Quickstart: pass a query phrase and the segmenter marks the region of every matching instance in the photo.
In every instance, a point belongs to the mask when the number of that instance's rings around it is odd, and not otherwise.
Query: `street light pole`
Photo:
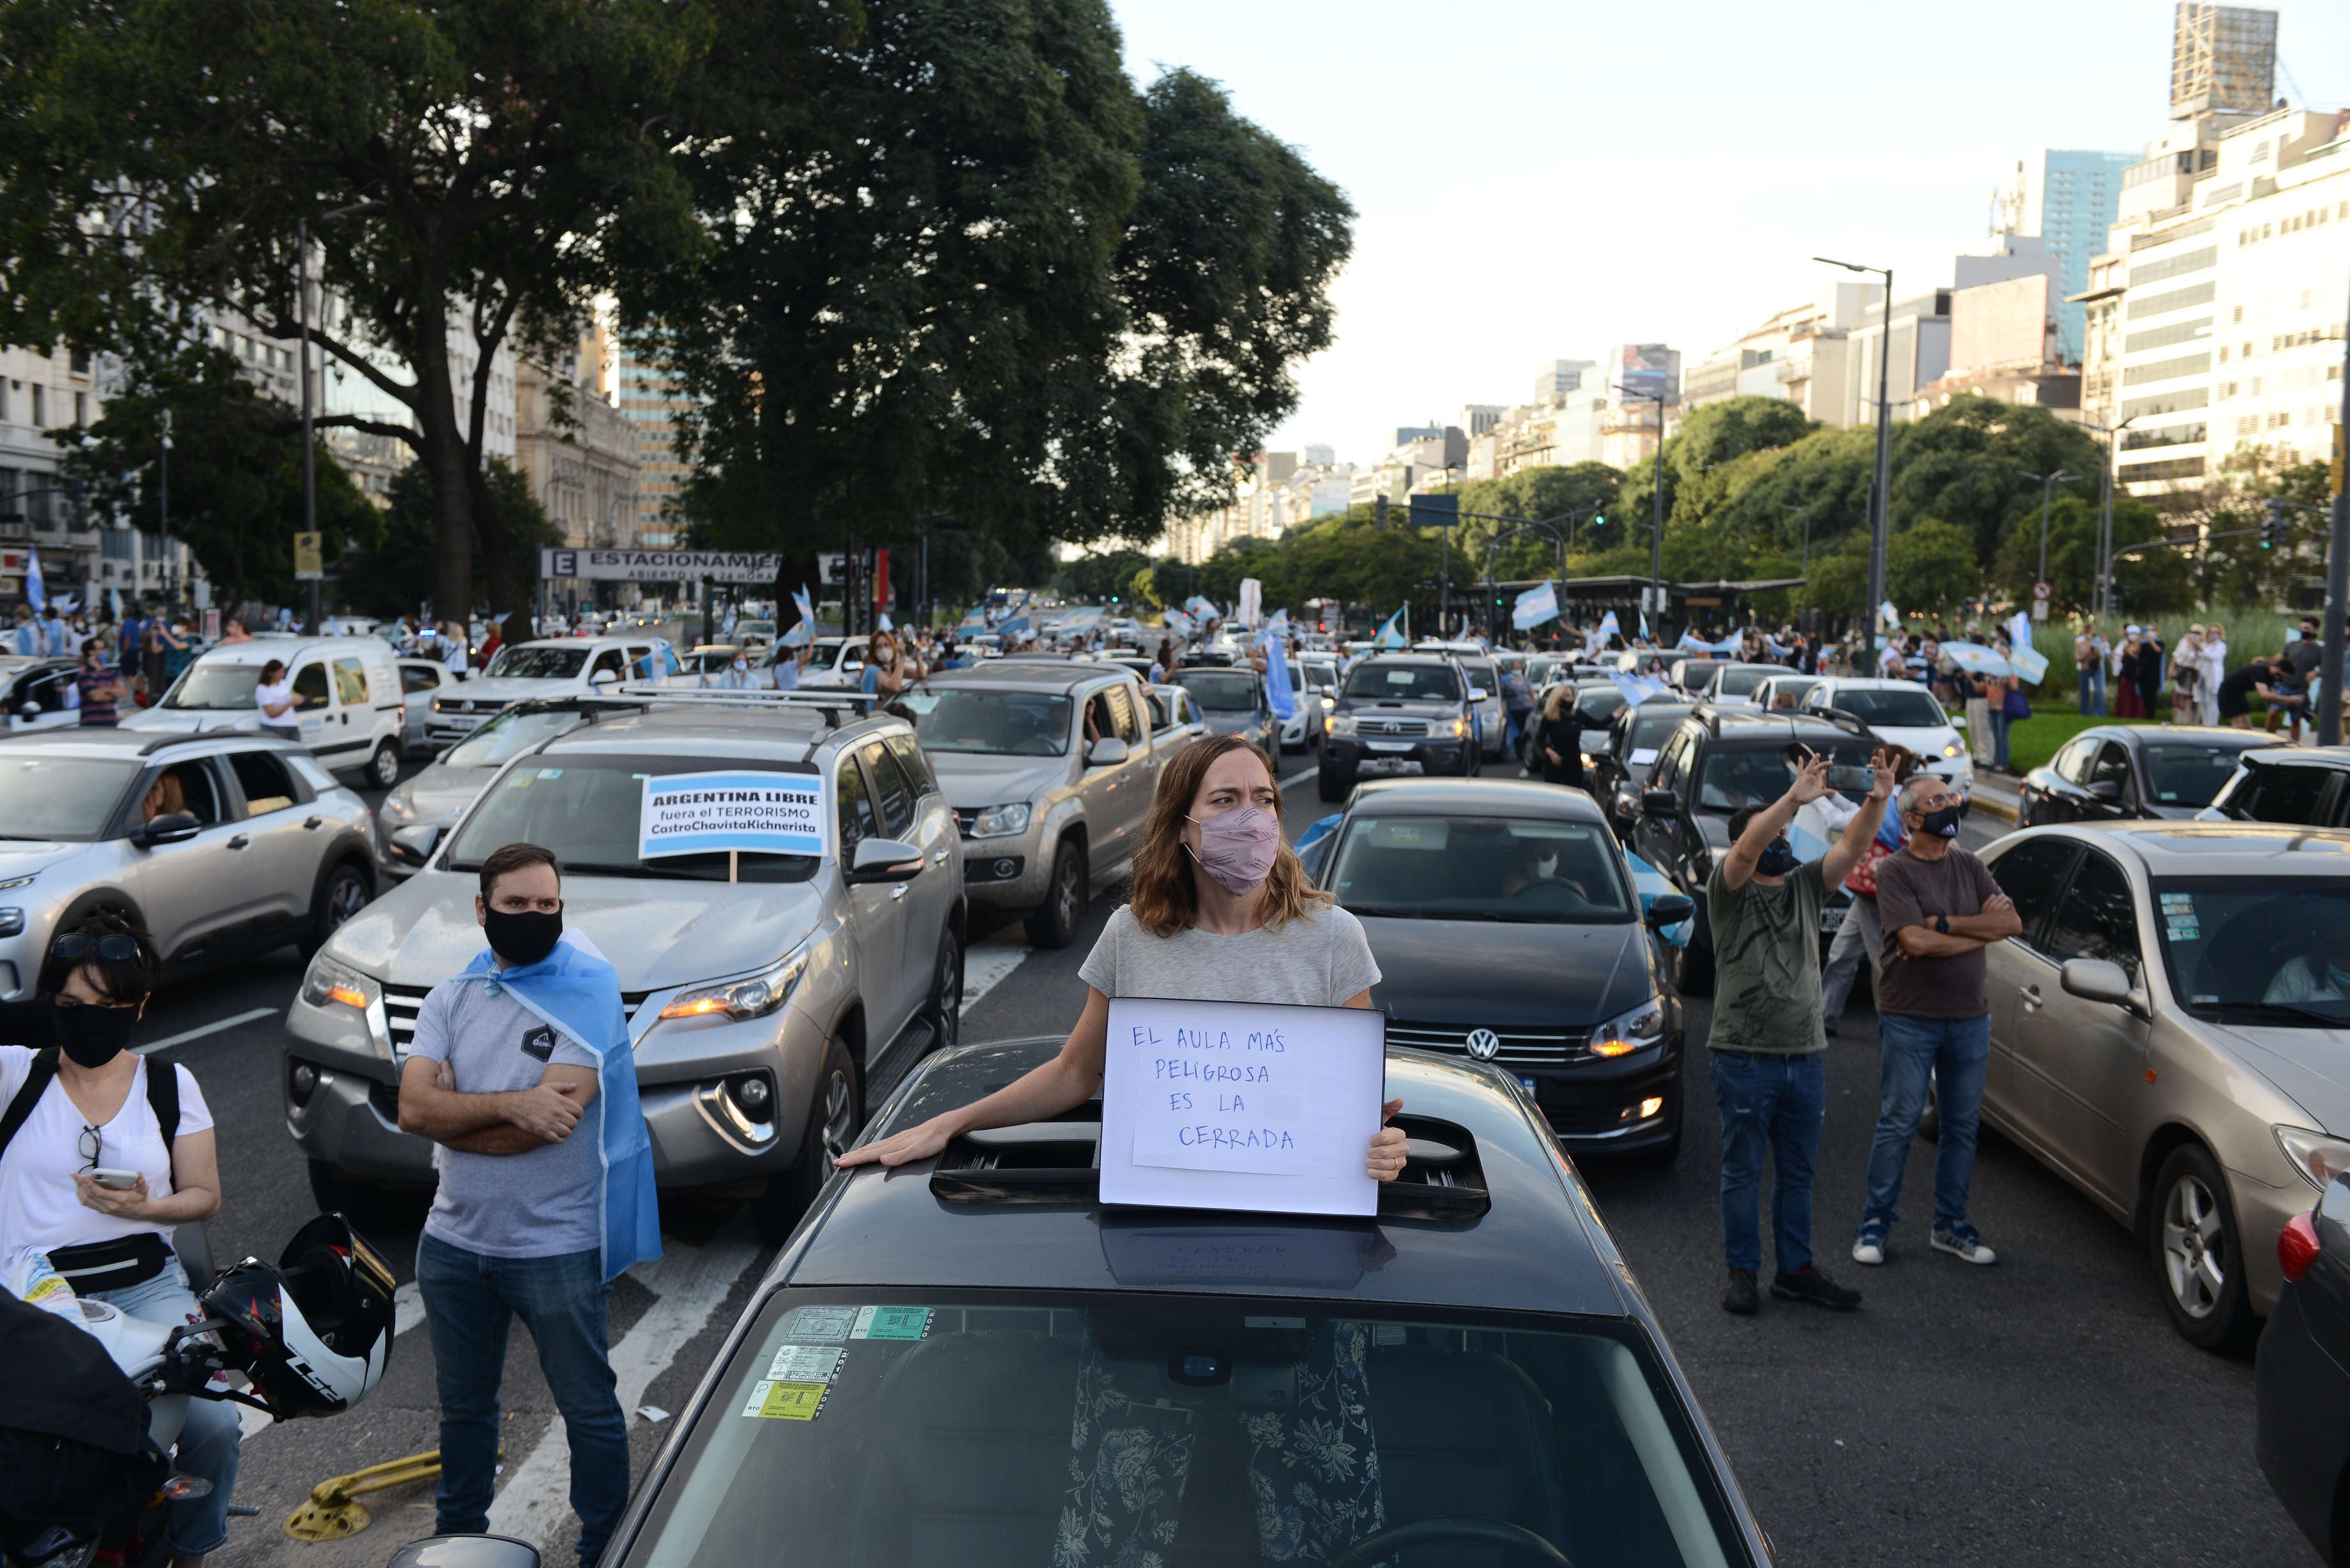
[[[2041,481],[2043,485],[2043,496],[2037,582],[2044,582],[2047,578],[2051,499],[2054,483],[2080,477],[2061,468],[2045,474],[2025,472],[2024,477]]]
[[[2107,439],[2100,481],[2099,514],[2095,545],[2096,578],[2093,588],[2092,617],[2100,620],[2112,610],[2109,601],[2113,556],[2112,524],[2117,436],[2140,416],[2134,415],[2109,428],[2081,421],[2081,428],[2105,434]]]
[[[1871,497],[1869,583],[1863,639],[1864,669],[1875,670],[1878,608],[1884,597],[1888,528],[1890,409],[1889,396],[1890,312],[1893,291],[1893,270],[1815,256],[1814,260],[1857,273],[1878,273],[1884,277],[1884,296],[1882,302],[1875,475]]]

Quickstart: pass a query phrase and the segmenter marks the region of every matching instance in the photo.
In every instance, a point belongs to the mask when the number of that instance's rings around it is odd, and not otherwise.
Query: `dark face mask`
[[[1757,874],[1772,877],[1783,877],[1791,873],[1799,864],[1797,857],[1784,836],[1773,840],[1759,856],[1756,866]]]
[[[538,963],[549,957],[563,932],[562,910],[508,912],[491,908],[485,913],[485,933],[493,950],[510,966],[520,967]]]
[[[94,1005],[62,1006],[51,1002],[52,1024],[63,1054],[79,1066],[93,1070],[106,1065],[126,1047],[139,1013],[139,1008]]]
[[[1957,805],[1952,805],[1921,815],[1921,831],[1946,839],[1954,839],[1959,836],[1961,807]]]

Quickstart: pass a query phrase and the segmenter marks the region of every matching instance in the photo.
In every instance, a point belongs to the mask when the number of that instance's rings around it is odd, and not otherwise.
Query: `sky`
[[[1987,253],[1991,198],[2023,158],[2036,178],[2043,148],[2133,151],[2168,124],[2170,0],[1974,0],[1964,7],[1838,0],[1661,0],[1599,6],[1586,0],[1486,0],[1451,6],[1379,0],[1111,0],[1138,82],[1180,65],[1223,83],[1238,111],[1292,145],[1343,188],[1357,211],[1353,257],[1336,285],[1336,342],[1299,368],[1300,407],[1267,441],[1272,451],[1326,441],[1357,464],[1383,455],[1397,426],[1450,422],[1463,403],[1525,403],[1539,369],[1555,358],[1599,359],[1620,342],[1664,342],[1681,350],[1685,367],[1839,277],[1808,258],[1824,254],[1895,269],[1897,298],[1950,282],[1953,255]],[[2278,91],[2297,105],[2350,105],[2350,4],[2288,0],[2280,10]]]

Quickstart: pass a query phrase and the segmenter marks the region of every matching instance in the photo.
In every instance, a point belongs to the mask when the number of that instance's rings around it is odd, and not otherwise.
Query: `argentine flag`
[[[1559,613],[1555,580],[1545,580],[1541,586],[1518,595],[1513,612],[1513,624],[1515,630],[1526,630],[1557,618]]]

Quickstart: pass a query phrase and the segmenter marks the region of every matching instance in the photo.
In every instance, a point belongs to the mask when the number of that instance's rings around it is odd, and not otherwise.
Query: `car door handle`
[[[2043,997],[2036,984],[2019,986],[2019,995],[2027,1007],[2036,1008],[2043,1005]]]
[[[942,848],[932,855],[931,862],[934,865],[943,865],[947,860],[949,852]]]
[[[323,825],[324,817],[314,815],[305,821],[303,826],[306,830],[316,830]]]
[[[231,838],[227,843],[226,847],[231,850],[241,850],[248,846],[250,841],[248,836],[241,834]]]
[[[893,901],[901,899],[906,897],[909,890],[908,885],[899,884],[891,888],[889,896]]]

